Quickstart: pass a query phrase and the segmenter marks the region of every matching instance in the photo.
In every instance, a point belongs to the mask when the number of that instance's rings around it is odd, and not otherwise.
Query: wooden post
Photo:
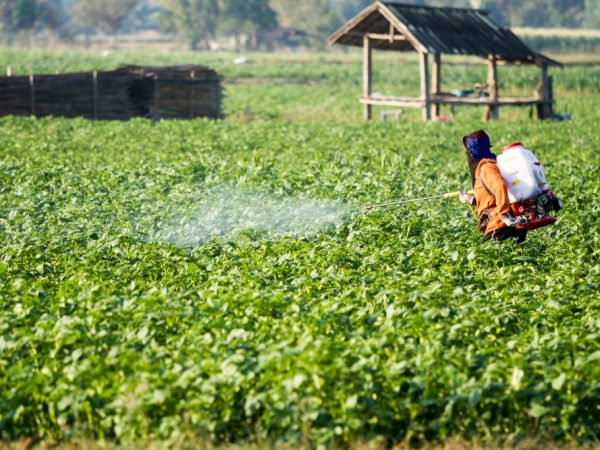
[[[492,54],[488,58],[488,74],[487,79],[488,99],[490,103],[495,103],[498,99],[498,86],[497,67],[497,63],[496,59]],[[484,120],[497,119],[499,116],[499,109],[498,105],[494,104],[490,104],[486,106],[484,116]]]
[[[369,37],[365,34],[363,37],[363,97],[368,98],[371,96],[372,88],[372,52],[371,45]],[[365,104],[363,114],[364,120],[371,120],[372,116],[372,105],[368,104]]]
[[[432,76],[432,83],[433,95],[441,94],[441,54],[438,53],[434,54]],[[436,103],[435,105],[434,103],[433,118],[437,119],[440,114],[440,109],[441,105]]]
[[[195,88],[194,82],[195,78],[195,71],[190,71],[190,82],[189,103],[189,115],[190,119],[194,117],[194,110]]]
[[[93,112],[94,120],[98,120],[98,103],[97,99],[98,95],[98,73],[95,69],[93,72]]]
[[[538,109],[538,119],[542,120],[546,119],[551,118],[553,113],[552,110],[553,93],[552,92],[552,81],[548,74],[548,63],[542,63],[541,70],[541,99],[542,103]]]
[[[151,118],[154,120],[158,120],[160,119],[159,108],[160,92],[159,87],[159,76],[155,74],[154,81],[154,112],[150,114]]]
[[[431,120],[431,110],[430,87],[429,73],[428,58],[428,54],[420,52],[419,54],[420,66],[421,97],[422,103],[423,101],[422,114],[423,120],[427,121]]]
[[[34,75],[30,74],[29,78],[30,90],[30,101],[31,115],[34,116],[36,115],[35,102],[35,92]]]
[[[547,92],[548,94],[548,118],[552,119],[554,115],[553,112],[553,78],[552,76],[548,76]]]

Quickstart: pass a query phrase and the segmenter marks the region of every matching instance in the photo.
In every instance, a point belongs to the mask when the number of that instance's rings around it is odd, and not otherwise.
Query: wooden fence
[[[200,117],[221,118],[222,85],[221,78],[214,70],[201,66],[151,67],[128,66],[113,71],[105,72],[72,73],[55,75],[0,76],[0,116],[11,115],[77,117],[100,120],[125,120],[135,117],[144,117],[157,120],[167,118],[190,119]]]

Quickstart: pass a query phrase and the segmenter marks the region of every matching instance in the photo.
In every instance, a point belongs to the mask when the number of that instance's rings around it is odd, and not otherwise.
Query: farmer
[[[467,157],[474,192],[474,196],[461,192],[460,197],[461,202],[476,206],[478,211],[478,228],[484,235],[484,241],[492,239],[501,241],[513,237],[518,244],[526,240],[527,231],[515,228],[527,220],[523,217],[514,217],[511,213],[507,189],[504,180],[499,171],[496,161],[496,155],[490,151],[491,145],[489,136],[481,129],[463,137],[463,143]]]

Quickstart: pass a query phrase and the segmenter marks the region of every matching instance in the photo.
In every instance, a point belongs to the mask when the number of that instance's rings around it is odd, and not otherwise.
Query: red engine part
[[[554,224],[557,220],[557,218],[549,216],[539,217],[533,204],[513,203],[511,206],[511,210],[514,216],[524,216],[530,219],[524,224],[517,225],[517,229],[527,230],[531,230]]]
[[[525,224],[521,225],[517,225],[517,229],[530,230],[536,229],[556,223],[557,218],[553,217],[537,217],[532,219],[531,219]]]

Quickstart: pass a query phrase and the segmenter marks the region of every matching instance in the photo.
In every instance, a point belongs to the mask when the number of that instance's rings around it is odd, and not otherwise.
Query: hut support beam
[[[370,39],[368,35],[364,35],[363,38],[363,97],[369,98],[371,96],[372,88],[372,51]],[[372,116],[372,105],[368,104],[363,104],[363,116],[364,120],[371,120]]]
[[[497,63],[495,56],[490,55],[488,59],[488,68],[487,85],[489,100],[490,104],[485,108],[484,119],[487,121],[491,119],[498,119],[499,115],[499,107],[496,103],[498,99],[498,86]]]
[[[431,105],[430,86],[429,71],[428,58],[428,54],[426,53],[419,52],[420,70],[421,94],[421,99],[423,102],[422,112],[422,116],[423,120],[427,121],[431,120]]]
[[[441,92],[441,54],[437,53],[434,54],[432,75],[432,82],[433,96],[439,95]],[[440,114],[440,103],[434,103],[433,118],[437,119]]]
[[[552,117],[553,113],[553,99],[552,78],[548,74],[548,63],[543,63],[541,67],[541,93],[536,93],[536,97],[540,98],[541,102],[537,108],[538,115],[538,119],[541,120],[547,119]]]

